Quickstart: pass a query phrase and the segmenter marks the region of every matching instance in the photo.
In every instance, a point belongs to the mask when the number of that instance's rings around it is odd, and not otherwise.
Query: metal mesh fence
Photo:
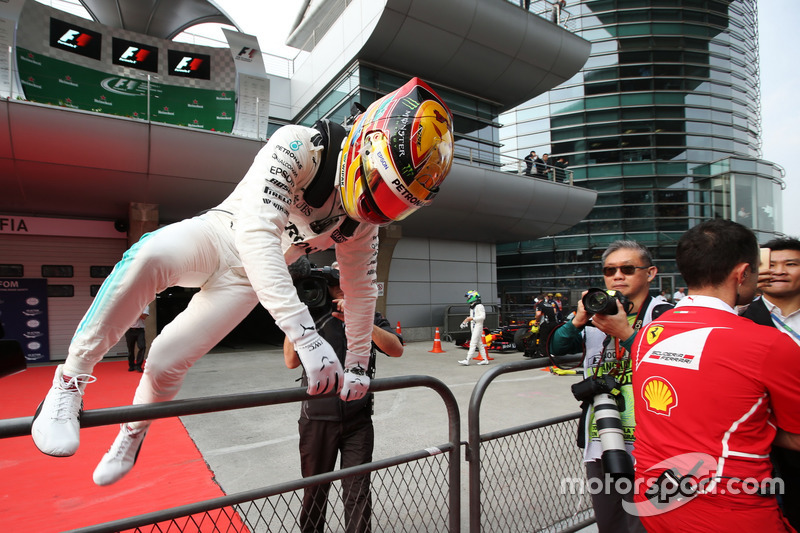
[[[351,527],[347,527],[348,519],[345,509],[342,479],[332,482],[325,503],[325,527],[319,531],[370,531],[364,527],[364,520],[369,520],[372,531],[391,532],[416,532],[449,531],[449,510],[448,494],[450,489],[448,480],[449,454],[436,454],[425,458],[374,471],[369,474],[369,483],[354,483],[355,489],[369,492],[371,501],[371,517],[354,512]],[[179,532],[216,533],[275,533],[300,531],[299,518],[301,513],[304,490],[300,489],[207,511],[132,529],[135,533],[175,533]],[[319,505],[309,510],[323,511]]]
[[[481,443],[481,526],[483,531],[495,531],[524,532],[543,531],[554,532],[567,530],[593,517],[590,495],[569,490],[574,485],[584,486],[585,472],[582,466],[582,452],[574,442],[578,423],[573,419],[501,437],[489,439]]]

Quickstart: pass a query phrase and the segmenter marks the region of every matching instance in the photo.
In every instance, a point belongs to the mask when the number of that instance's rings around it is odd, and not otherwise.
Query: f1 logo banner
[[[45,362],[50,360],[48,310],[47,279],[21,278],[0,278],[0,318],[6,339],[18,340],[23,350],[27,362]]]
[[[155,73],[158,72],[158,48],[140,43],[121,39],[114,37],[112,41],[112,63],[116,65],[130,67]]]
[[[210,66],[211,59],[209,55],[196,53],[172,50],[168,50],[168,75],[209,80],[211,71]]]
[[[259,77],[266,78],[265,66],[262,53],[256,36],[254,36],[222,28],[222,30],[228,42],[237,72]]]
[[[101,60],[102,36],[100,33],[50,17],[50,46],[56,48],[97,60]]]

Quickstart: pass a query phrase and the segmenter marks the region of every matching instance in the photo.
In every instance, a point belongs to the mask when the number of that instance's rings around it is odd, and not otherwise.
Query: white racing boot
[[[98,464],[93,474],[94,483],[101,486],[113,484],[126,475],[134,466],[149,426],[135,429],[126,424],[122,424],[120,431],[114,442]]]
[[[464,366],[469,366],[469,357],[467,357],[467,358],[463,360],[459,360],[458,363]]]
[[[63,365],[58,365],[53,381],[53,385],[38,408],[31,427],[31,434],[35,444],[39,450],[48,455],[60,457],[73,455],[79,447],[80,416],[83,409],[83,390],[86,384],[94,382],[96,378],[88,374],[80,374],[76,376],[65,378],[63,374]]]

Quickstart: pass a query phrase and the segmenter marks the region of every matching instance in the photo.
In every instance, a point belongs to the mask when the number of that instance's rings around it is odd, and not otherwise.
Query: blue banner
[[[50,360],[47,288],[47,279],[9,278],[0,278],[0,319],[5,333],[4,338],[18,341],[21,345],[27,362],[45,362]]]

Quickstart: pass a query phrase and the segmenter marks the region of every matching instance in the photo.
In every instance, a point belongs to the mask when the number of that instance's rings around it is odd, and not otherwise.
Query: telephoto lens
[[[632,459],[626,449],[623,428],[616,400],[610,394],[602,393],[596,395],[593,401],[594,415],[599,437],[601,442],[602,454],[601,458],[604,472],[614,480],[622,478],[633,479],[634,475]]]

